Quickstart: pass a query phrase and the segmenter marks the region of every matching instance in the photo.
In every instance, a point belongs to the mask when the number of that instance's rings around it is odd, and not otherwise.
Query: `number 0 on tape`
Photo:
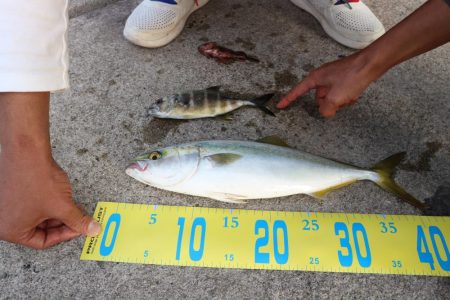
[[[320,213],[269,211],[167,206],[103,202],[99,202],[93,217],[103,225],[103,231],[98,237],[87,237],[81,256],[81,260],[92,260],[147,264],[225,268],[292,270],[313,271],[445,276],[450,276],[450,218],[400,215]]]

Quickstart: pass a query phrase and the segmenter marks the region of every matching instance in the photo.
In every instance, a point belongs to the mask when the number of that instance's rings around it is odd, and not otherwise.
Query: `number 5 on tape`
[[[450,231],[450,217],[435,217],[392,215],[373,215],[239,210],[100,202],[97,206],[94,218],[101,223],[104,229],[100,236],[87,238],[81,256],[81,260],[93,260],[165,265],[231,268],[293,270],[339,272],[450,276],[450,255],[449,251]]]

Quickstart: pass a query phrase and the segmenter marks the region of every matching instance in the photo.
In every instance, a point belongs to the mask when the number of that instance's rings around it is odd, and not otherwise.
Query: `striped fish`
[[[148,110],[148,116],[153,116],[158,118],[181,119],[192,119],[212,117],[225,114],[244,106],[253,106],[258,108],[270,115],[275,116],[265,105],[275,94],[267,94],[257,98],[250,100],[235,99],[222,95],[220,91],[220,86],[214,86],[203,90],[196,90],[168,96],[157,100]]]

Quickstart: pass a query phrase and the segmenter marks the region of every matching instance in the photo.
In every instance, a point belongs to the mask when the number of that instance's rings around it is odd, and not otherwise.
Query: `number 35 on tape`
[[[92,260],[147,264],[225,268],[266,269],[389,274],[450,276],[450,218],[401,215],[392,215],[321,213],[243,210],[190,207],[164,206],[103,202],[99,202],[93,217],[102,224],[104,230],[98,237],[87,237],[81,256],[81,260]]]

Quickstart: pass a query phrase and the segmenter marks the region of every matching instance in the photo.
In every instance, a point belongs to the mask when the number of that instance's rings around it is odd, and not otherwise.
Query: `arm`
[[[52,158],[49,133],[49,93],[44,91],[39,93],[0,93],[0,143],[1,147],[0,158],[0,239],[40,249],[49,247],[82,234],[95,235],[100,232],[100,225],[88,216],[84,215],[80,209],[74,204],[69,180],[66,174]]]
[[[316,98],[322,115],[326,117],[333,117],[339,108],[354,103],[364,90],[374,81],[380,77],[388,70],[394,66],[406,60],[442,45],[450,41],[450,6],[443,0],[430,0],[368,47],[345,58],[334,62],[328,63],[311,72],[307,77],[294,88],[278,103],[277,107],[281,109],[286,108],[300,96],[312,89],[316,90]]]

